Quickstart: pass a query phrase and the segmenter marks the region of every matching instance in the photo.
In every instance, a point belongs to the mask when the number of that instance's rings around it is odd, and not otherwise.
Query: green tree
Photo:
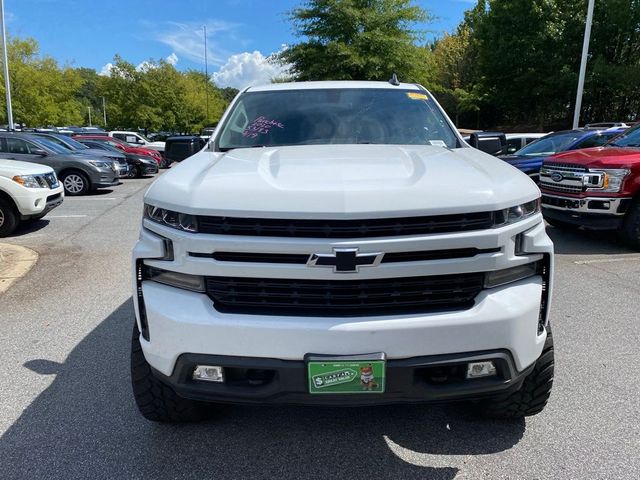
[[[78,72],[69,66],[60,67],[52,57],[40,56],[37,42],[32,39],[21,39],[17,37],[11,37],[8,42],[9,74],[11,84],[13,114],[15,123],[23,123],[29,126],[72,124],[81,123],[83,119],[82,105],[77,99],[75,94],[82,84],[82,80]],[[6,124],[6,109],[4,83],[0,87],[0,116]]]
[[[415,28],[416,23],[429,21],[430,17],[423,9],[412,4],[412,0],[308,0],[304,5],[289,12],[295,35],[305,40],[293,45],[278,54],[278,61],[291,66],[291,75],[298,80],[388,80],[394,71],[402,81],[415,81],[420,75],[424,57],[423,49],[415,45],[423,36]]]

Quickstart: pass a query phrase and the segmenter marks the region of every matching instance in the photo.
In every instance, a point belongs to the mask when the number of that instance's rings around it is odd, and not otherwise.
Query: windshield
[[[544,137],[527,145],[515,153],[517,155],[528,155],[532,156],[537,155],[550,155],[567,150],[573,143],[585,134],[582,132],[567,132],[569,133],[553,134]]]
[[[632,128],[623,133],[612,140],[609,145],[623,147],[640,147],[640,125]]]
[[[42,146],[58,154],[68,154],[73,153],[69,149],[58,144],[46,138],[39,137],[34,140]]]
[[[58,141],[67,145],[71,147],[72,149],[77,150],[84,150],[90,148],[71,138],[66,138],[63,140],[58,139]]]
[[[217,148],[223,151],[235,148],[245,148],[267,146],[347,144],[435,145],[452,148],[460,147],[457,137],[442,113],[433,100],[426,92],[415,90],[369,89],[352,89],[287,90],[244,93],[238,100],[222,128],[217,141]]]

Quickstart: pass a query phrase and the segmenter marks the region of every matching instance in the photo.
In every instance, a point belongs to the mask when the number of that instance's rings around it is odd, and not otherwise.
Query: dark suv
[[[165,157],[169,163],[174,162],[179,162],[193,155],[204,148],[207,141],[198,136],[172,136],[167,139],[165,143]]]
[[[112,160],[97,156],[93,159],[91,156],[76,154],[63,147],[44,138],[33,135],[20,133],[0,132],[0,154],[4,158],[46,165],[52,167],[63,185],[66,194],[72,196],[85,194],[92,190],[119,185],[116,163]]]

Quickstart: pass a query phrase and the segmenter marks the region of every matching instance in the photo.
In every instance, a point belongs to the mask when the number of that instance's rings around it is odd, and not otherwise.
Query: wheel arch
[[[14,210],[20,216],[20,212],[16,203],[12,197],[9,194],[2,190],[0,190],[0,199],[7,202]]]
[[[57,175],[61,180],[67,175],[71,173],[81,174],[88,182],[90,189],[92,186],[92,181],[90,175],[81,169],[76,167],[67,167],[60,171]]]

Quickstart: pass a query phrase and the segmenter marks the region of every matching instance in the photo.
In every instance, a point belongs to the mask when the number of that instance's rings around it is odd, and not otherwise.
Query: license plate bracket
[[[308,386],[310,394],[379,394],[384,393],[386,380],[386,358],[384,352],[360,355],[342,356],[308,355],[306,356]]]

